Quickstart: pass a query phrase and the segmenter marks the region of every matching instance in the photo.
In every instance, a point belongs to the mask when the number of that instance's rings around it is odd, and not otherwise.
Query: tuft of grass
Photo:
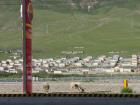
[[[121,93],[133,93],[133,90],[132,89],[128,87],[129,88],[123,88],[121,91]]]
[[[43,86],[44,91],[47,93],[49,92],[50,86],[51,85],[47,84]]]

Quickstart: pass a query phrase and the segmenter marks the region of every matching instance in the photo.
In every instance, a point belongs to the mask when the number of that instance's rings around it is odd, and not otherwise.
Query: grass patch
[[[60,0],[50,1],[52,0],[47,1],[33,0],[34,9],[33,32],[33,57],[41,58],[46,57],[55,57],[62,56],[61,51],[72,50],[76,46],[84,46],[84,55],[93,55],[97,56],[102,54],[106,54],[111,51],[118,51],[124,55],[139,54],[140,50],[140,40],[139,42],[140,36],[139,26],[140,22],[140,15],[138,11],[140,10],[140,0],[103,0],[103,3],[94,10],[89,13],[85,10],[83,11],[79,9],[75,10],[70,10],[70,6],[64,5],[67,4],[67,0]],[[20,22],[18,18],[19,9],[19,5],[5,5],[0,7],[0,13],[1,11],[0,18],[0,33],[0,48],[22,48],[22,33],[19,27]],[[19,0],[13,2],[15,3],[19,3]],[[11,2],[9,1],[1,0],[4,2]]]
[[[124,78],[128,79],[135,78],[139,78],[140,74],[132,73],[134,74],[111,74],[113,75],[109,74],[101,73],[103,74],[90,74],[86,75],[80,74],[57,74],[42,72],[39,73],[33,73],[32,75],[33,77],[46,78],[56,78],[71,77],[89,77],[93,78],[91,77],[96,78],[96,77],[99,78],[107,78],[114,79],[114,78],[118,79],[122,79],[123,81]],[[22,74],[20,70],[16,75],[16,73],[12,73],[0,72],[0,78],[21,78],[22,76]]]
[[[123,88],[121,91],[121,93],[133,93],[133,90],[132,89],[128,87],[129,88]]]

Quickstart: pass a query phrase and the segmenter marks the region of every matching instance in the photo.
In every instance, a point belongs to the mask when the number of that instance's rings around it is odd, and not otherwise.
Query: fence
[[[140,36],[139,27],[139,8],[140,0],[100,0],[95,3],[94,0],[32,0],[33,4],[34,14],[33,22],[32,45],[32,52],[34,61],[33,66],[34,72],[39,72],[43,69],[49,70],[48,66],[53,66],[60,67],[64,68],[65,65],[58,60],[56,63],[52,62],[48,65],[47,62],[49,61],[44,62],[40,60],[50,58],[49,60],[51,61],[56,58],[62,58],[64,57],[69,58],[77,56],[82,57],[89,55],[97,56],[101,54],[108,54],[108,51],[116,52],[120,51],[124,55],[130,55],[134,53],[138,54],[140,50],[139,43]],[[0,70],[6,72],[22,72],[22,23],[20,15],[21,0],[0,0],[0,62]],[[121,77],[117,76],[113,77],[86,77],[67,77],[51,78],[33,77],[33,92],[44,92],[43,87],[47,82],[50,86],[50,92],[70,92],[70,86],[71,82],[79,82],[81,86],[85,88],[85,91],[103,91],[120,92],[124,78],[128,80],[130,84],[129,86],[133,88],[138,94],[140,89],[139,83],[140,77],[138,76],[127,76]],[[22,93],[22,78],[0,78],[0,93]],[[75,66],[81,66],[80,58]],[[66,65],[72,61],[65,61]],[[8,58],[9,63],[5,62]]]

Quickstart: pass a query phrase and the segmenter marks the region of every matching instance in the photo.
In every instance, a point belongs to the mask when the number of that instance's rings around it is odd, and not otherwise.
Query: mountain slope
[[[33,32],[33,55],[37,57],[44,57],[57,56],[61,55],[61,52],[65,51],[69,51],[73,50],[76,46],[84,47],[84,51],[86,55],[96,55],[105,54],[111,51],[125,52],[124,54],[128,55],[134,53],[140,53],[140,29],[139,31],[140,25],[140,0],[100,0],[99,4],[94,8],[89,11],[89,13],[87,9],[81,9],[78,5],[79,2],[77,2],[77,8],[72,8],[67,0],[33,0],[34,9]],[[19,5],[6,5],[4,6],[0,6],[0,48],[21,48],[21,29],[19,29],[20,20],[18,19]],[[15,0],[14,4],[19,2]]]

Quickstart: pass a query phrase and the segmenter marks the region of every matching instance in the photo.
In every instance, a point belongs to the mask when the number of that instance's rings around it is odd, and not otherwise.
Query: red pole
[[[23,15],[23,72],[22,76],[23,80],[23,93],[26,94],[31,94],[32,92],[32,52],[31,54],[32,50],[32,42],[31,38],[32,30],[32,22],[31,22],[33,17],[33,13],[31,0],[22,0],[22,9],[23,13],[22,11]]]

